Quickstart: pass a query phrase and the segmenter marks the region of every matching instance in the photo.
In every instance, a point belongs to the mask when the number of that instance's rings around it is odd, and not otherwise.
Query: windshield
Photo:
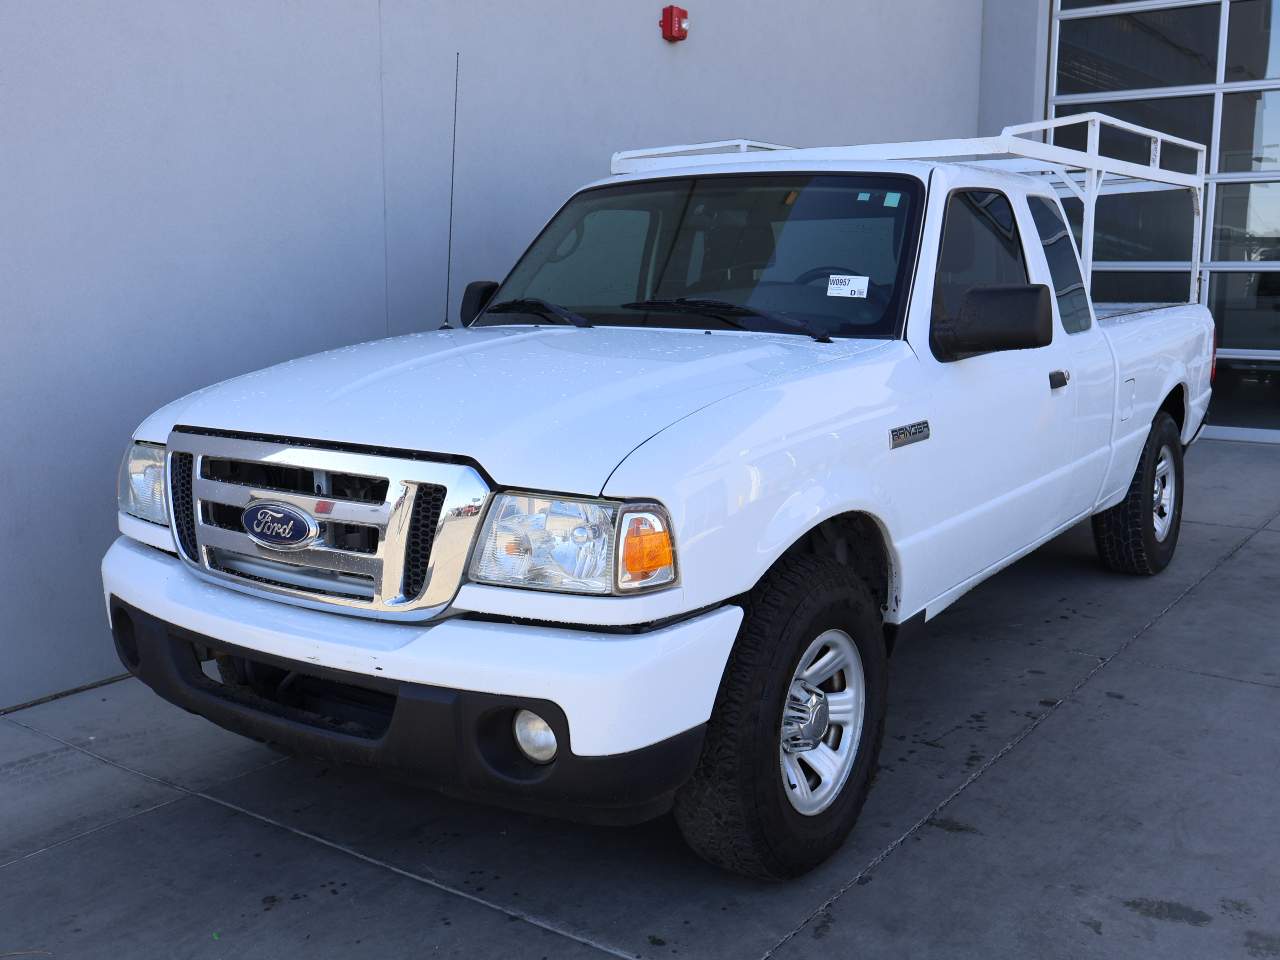
[[[477,320],[476,325],[561,322],[596,325],[754,330],[826,337],[897,337],[918,233],[923,185],[913,178],[890,175],[769,174],[704,176],[622,184],[587,190],[571,199],[530,247]]]

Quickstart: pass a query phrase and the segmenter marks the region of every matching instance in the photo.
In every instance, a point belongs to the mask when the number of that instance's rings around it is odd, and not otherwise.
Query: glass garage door
[[[1218,427],[1280,429],[1280,0],[1055,0],[1050,70],[1050,108],[1055,117],[1095,110],[1207,144],[1209,148],[1204,259],[1207,281],[1201,295],[1216,317],[1219,339],[1218,377],[1209,422]],[[1113,196],[1100,201],[1093,291],[1096,300],[1173,302],[1185,299],[1190,267],[1183,251],[1190,247],[1189,195],[1181,192]],[[1118,134],[1103,140],[1101,150],[1116,156],[1147,161],[1145,141]],[[1191,153],[1169,150],[1161,162],[1172,169],[1195,170]],[[1058,137],[1062,145],[1083,147],[1083,133],[1071,131]]]

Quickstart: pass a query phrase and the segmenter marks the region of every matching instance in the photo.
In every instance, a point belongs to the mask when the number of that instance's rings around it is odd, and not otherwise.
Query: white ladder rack
[[[1086,284],[1092,279],[1097,198],[1102,195],[1184,189],[1191,192],[1193,212],[1192,248],[1189,257],[1191,281],[1190,301],[1200,300],[1206,149],[1205,145],[1093,112],[1007,127],[997,136],[828,147],[796,148],[760,141],[737,139],[624,151],[612,154],[611,173],[629,174],[708,165],[785,162],[789,166],[811,162],[829,163],[904,160],[966,163],[1049,179],[1061,196],[1079,199],[1083,207],[1081,259]],[[1107,127],[1148,141],[1148,162],[1138,163],[1103,155],[1099,148],[1102,131]],[[1045,142],[1054,130],[1086,124],[1086,149],[1076,150]],[[1162,168],[1161,160],[1168,145],[1193,152],[1196,172],[1186,173]]]

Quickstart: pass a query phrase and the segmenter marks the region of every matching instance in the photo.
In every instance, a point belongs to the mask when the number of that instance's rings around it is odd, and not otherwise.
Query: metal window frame
[[[1047,107],[1056,119],[1057,108],[1109,102],[1166,99],[1195,96],[1212,96],[1213,107],[1203,208],[1203,229],[1199,246],[1200,302],[1207,304],[1213,274],[1239,272],[1280,273],[1280,261],[1219,261],[1213,259],[1214,228],[1216,223],[1218,184],[1280,183],[1280,170],[1220,172],[1223,97],[1230,94],[1256,92],[1280,92],[1280,78],[1227,82],[1225,75],[1232,0],[1143,0],[1062,10],[1062,0],[1052,0]],[[1060,22],[1202,6],[1219,5],[1219,29],[1214,83],[1069,94],[1057,94],[1060,35]],[[1193,269],[1193,261],[1098,261],[1092,268],[1104,272],[1187,272]],[[1224,359],[1280,360],[1280,350],[1260,349],[1236,349],[1219,351]]]
[[[1111,14],[1116,15],[1130,13],[1152,12],[1186,7],[1207,6],[1220,0],[1133,0],[1133,2],[1089,6],[1074,10],[1060,10],[1060,0],[1054,0],[1054,13],[1064,20],[1091,18]]]

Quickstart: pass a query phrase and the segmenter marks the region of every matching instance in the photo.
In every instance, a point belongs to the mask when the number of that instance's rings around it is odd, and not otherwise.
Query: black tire
[[[1183,475],[1183,451],[1176,423],[1168,413],[1160,411],[1155,418],[1136,471],[1124,500],[1115,506],[1092,516],[1092,528],[1096,549],[1104,564],[1114,571],[1137,575],[1154,575],[1165,569],[1173,557],[1179,538],[1184,488]],[[1157,535],[1155,512],[1153,508],[1157,464],[1163,449],[1171,459],[1174,484],[1171,523],[1163,539]]]
[[[724,673],[696,772],[677,794],[673,813],[687,844],[704,859],[731,871],[756,878],[777,880],[797,876],[815,867],[839,848],[857,820],[871,784],[883,736],[887,691],[887,665],[880,606],[866,584],[838,562],[798,555],[780,561],[747,598],[744,620]],[[794,670],[806,649],[825,629],[842,629],[855,643],[866,682],[862,732],[850,773],[830,807],[812,816],[800,815],[785,794],[779,759],[782,711]]]

